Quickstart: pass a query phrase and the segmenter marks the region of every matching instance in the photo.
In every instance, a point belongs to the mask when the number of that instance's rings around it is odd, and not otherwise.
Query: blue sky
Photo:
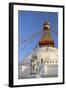
[[[45,12],[31,11],[18,11],[18,38],[19,42],[21,42],[31,36],[37,33],[38,32],[42,31],[43,25],[44,22],[47,21],[50,23],[50,29],[55,31],[58,32],[58,13],[54,12]],[[18,63],[21,63],[24,58],[31,53],[33,49],[39,41],[42,35],[43,34],[40,34],[38,35],[31,40],[27,42],[23,43],[21,43],[18,47]],[[55,47],[58,48],[58,35],[51,31],[51,34],[55,44]]]

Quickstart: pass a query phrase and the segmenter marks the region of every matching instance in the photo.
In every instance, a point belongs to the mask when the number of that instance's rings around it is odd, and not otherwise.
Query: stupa
[[[48,77],[58,77],[58,49],[54,47],[54,41],[51,35],[50,30],[50,26],[49,22],[46,21],[43,25],[43,34],[38,43],[39,45],[40,46],[31,52],[33,53],[31,53],[26,57],[22,63],[21,67],[19,64],[19,76],[18,74],[19,78],[19,79],[30,78],[36,78],[40,77],[38,78],[45,77],[43,78]]]

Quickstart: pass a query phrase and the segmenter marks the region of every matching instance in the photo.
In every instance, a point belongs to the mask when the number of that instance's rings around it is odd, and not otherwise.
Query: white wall
[[[16,2],[14,1],[19,2],[24,2],[28,3],[26,2],[31,3],[35,3],[50,4],[63,4],[64,6],[64,3],[66,6],[65,1],[66,3],[66,0],[4,0],[0,0],[0,90],[7,90],[12,89],[7,86],[8,82],[8,39],[9,41],[8,36],[8,24],[9,26],[8,17],[8,3],[11,1],[12,2]],[[64,85],[55,85],[47,86],[33,87],[27,87],[29,88],[25,87],[19,88],[13,88],[16,89],[23,90],[21,89],[26,90],[30,89],[28,90],[35,90],[33,89],[40,90],[45,90],[43,89],[47,90],[51,90],[49,89],[54,90],[52,89],[57,90],[63,90],[64,89],[65,90],[66,86],[66,84]]]

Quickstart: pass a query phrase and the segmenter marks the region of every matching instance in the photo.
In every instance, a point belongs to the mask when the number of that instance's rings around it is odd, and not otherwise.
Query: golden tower
[[[54,47],[54,42],[51,36],[50,30],[50,26],[49,22],[46,21],[43,25],[43,29],[44,33],[39,42],[39,46],[42,47],[48,46],[49,47]]]

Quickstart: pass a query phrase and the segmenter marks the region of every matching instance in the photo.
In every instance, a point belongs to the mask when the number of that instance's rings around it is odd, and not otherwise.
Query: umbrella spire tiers
[[[50,26],[49,22],[46,21],[43,25],[43,32],[44,30],[43,35],[41,38],[39,42],[39,46],[42,47],[46,46],[50,47],[54,47],[54,42],[51,35],[50,30]]]

